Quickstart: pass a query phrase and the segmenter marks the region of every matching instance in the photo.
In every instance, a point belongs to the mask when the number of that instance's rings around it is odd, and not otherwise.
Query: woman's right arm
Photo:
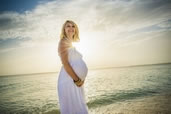
[[[61,58],[62,63],[66,71],[73,80],[77,81],[79,78],[72,68],[70,64],[69,65],[68,57],[68,53],[67,49],[69,48],[70,44],[68,43],[66,42],[68,41],[62,40],[59,42],[58,51]]]

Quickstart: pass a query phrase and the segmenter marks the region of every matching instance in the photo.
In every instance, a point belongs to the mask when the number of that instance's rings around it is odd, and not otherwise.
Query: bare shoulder
[[[60,39],[59,44],[65,43],[66,41],[66,39],[62,38],[64,39]]]
[[[65,38],[61,39],[59,42],[59,46],[61,46],[67,48],[71,47],[72,46],[72,42],[68,40]]]
[[[63,38],[64,39],[60,39],[58,46],[59,44],[59,48],[66,48],[70,45],[69,44],[67,40]]]
[[[61,54],[65,52],[66,53],[68,48],[70,47],[70,42],[69,44],[67,40],[63,38],[64,39],[60,39],[58,46],[58,52]]]

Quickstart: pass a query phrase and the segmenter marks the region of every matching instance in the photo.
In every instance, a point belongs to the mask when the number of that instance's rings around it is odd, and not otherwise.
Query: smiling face
[[[75,34],[75,28],[74,24],[67,22],[69,23],[66,23],[64,30],[65,28],[65,33],[67,37],[68,35],[68,38],[73,38],[73,37]]]
[[[78,27],[75,22],[74,22],[71,20],[66,20],[62,27],[61,34],[60,35],[60,39],[66,38],[70,38],[69,39],[73,41],[71,42],[79,42],[80,41],[79,36],[79,32]]]

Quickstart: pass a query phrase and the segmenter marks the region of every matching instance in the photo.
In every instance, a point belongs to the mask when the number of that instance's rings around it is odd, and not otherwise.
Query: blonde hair
[[[60,35],[60,39],[62,39],[66,37],[67,37],[65,31],[65,27],[67,23],[70,23],[74,25],[75,27],[75,33],[73,37],[73,41],[75,42],[80,41],[79,36],[79,32],[78,27],[74,22],[70,20],[66,20],[62,27],[61,34]]]

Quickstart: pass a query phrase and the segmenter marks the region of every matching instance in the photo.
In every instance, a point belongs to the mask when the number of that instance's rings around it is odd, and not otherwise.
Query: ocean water
[[[130,110],[134,107],[134,112],[139,109],[139,113],[143,113],[143,107],[148,108],[147,110],[151,111],[151,113],[162,114],[167,114],[171,113],[169,107],[171,106],[171,102],[169,101],[171,97],[171,64],[159,64],[155,65],[149,65],[129,67],[101,69],[89,70],[87,78],[85,82],[85,91],[87,106],[88,104],[90,114],[104,114],[127,113],[131,114]],[[57,85],[58,73],[45,73],[43,74],[35,74],[15,76],[0,76],[0,114],[17,113],[29,113],[38,114],[42,113],[47,114],[60,114],[59,106],[57,89]],[[160,99],[159,103],[156,102]],[[155,112],[156,109],[159,112]]]

